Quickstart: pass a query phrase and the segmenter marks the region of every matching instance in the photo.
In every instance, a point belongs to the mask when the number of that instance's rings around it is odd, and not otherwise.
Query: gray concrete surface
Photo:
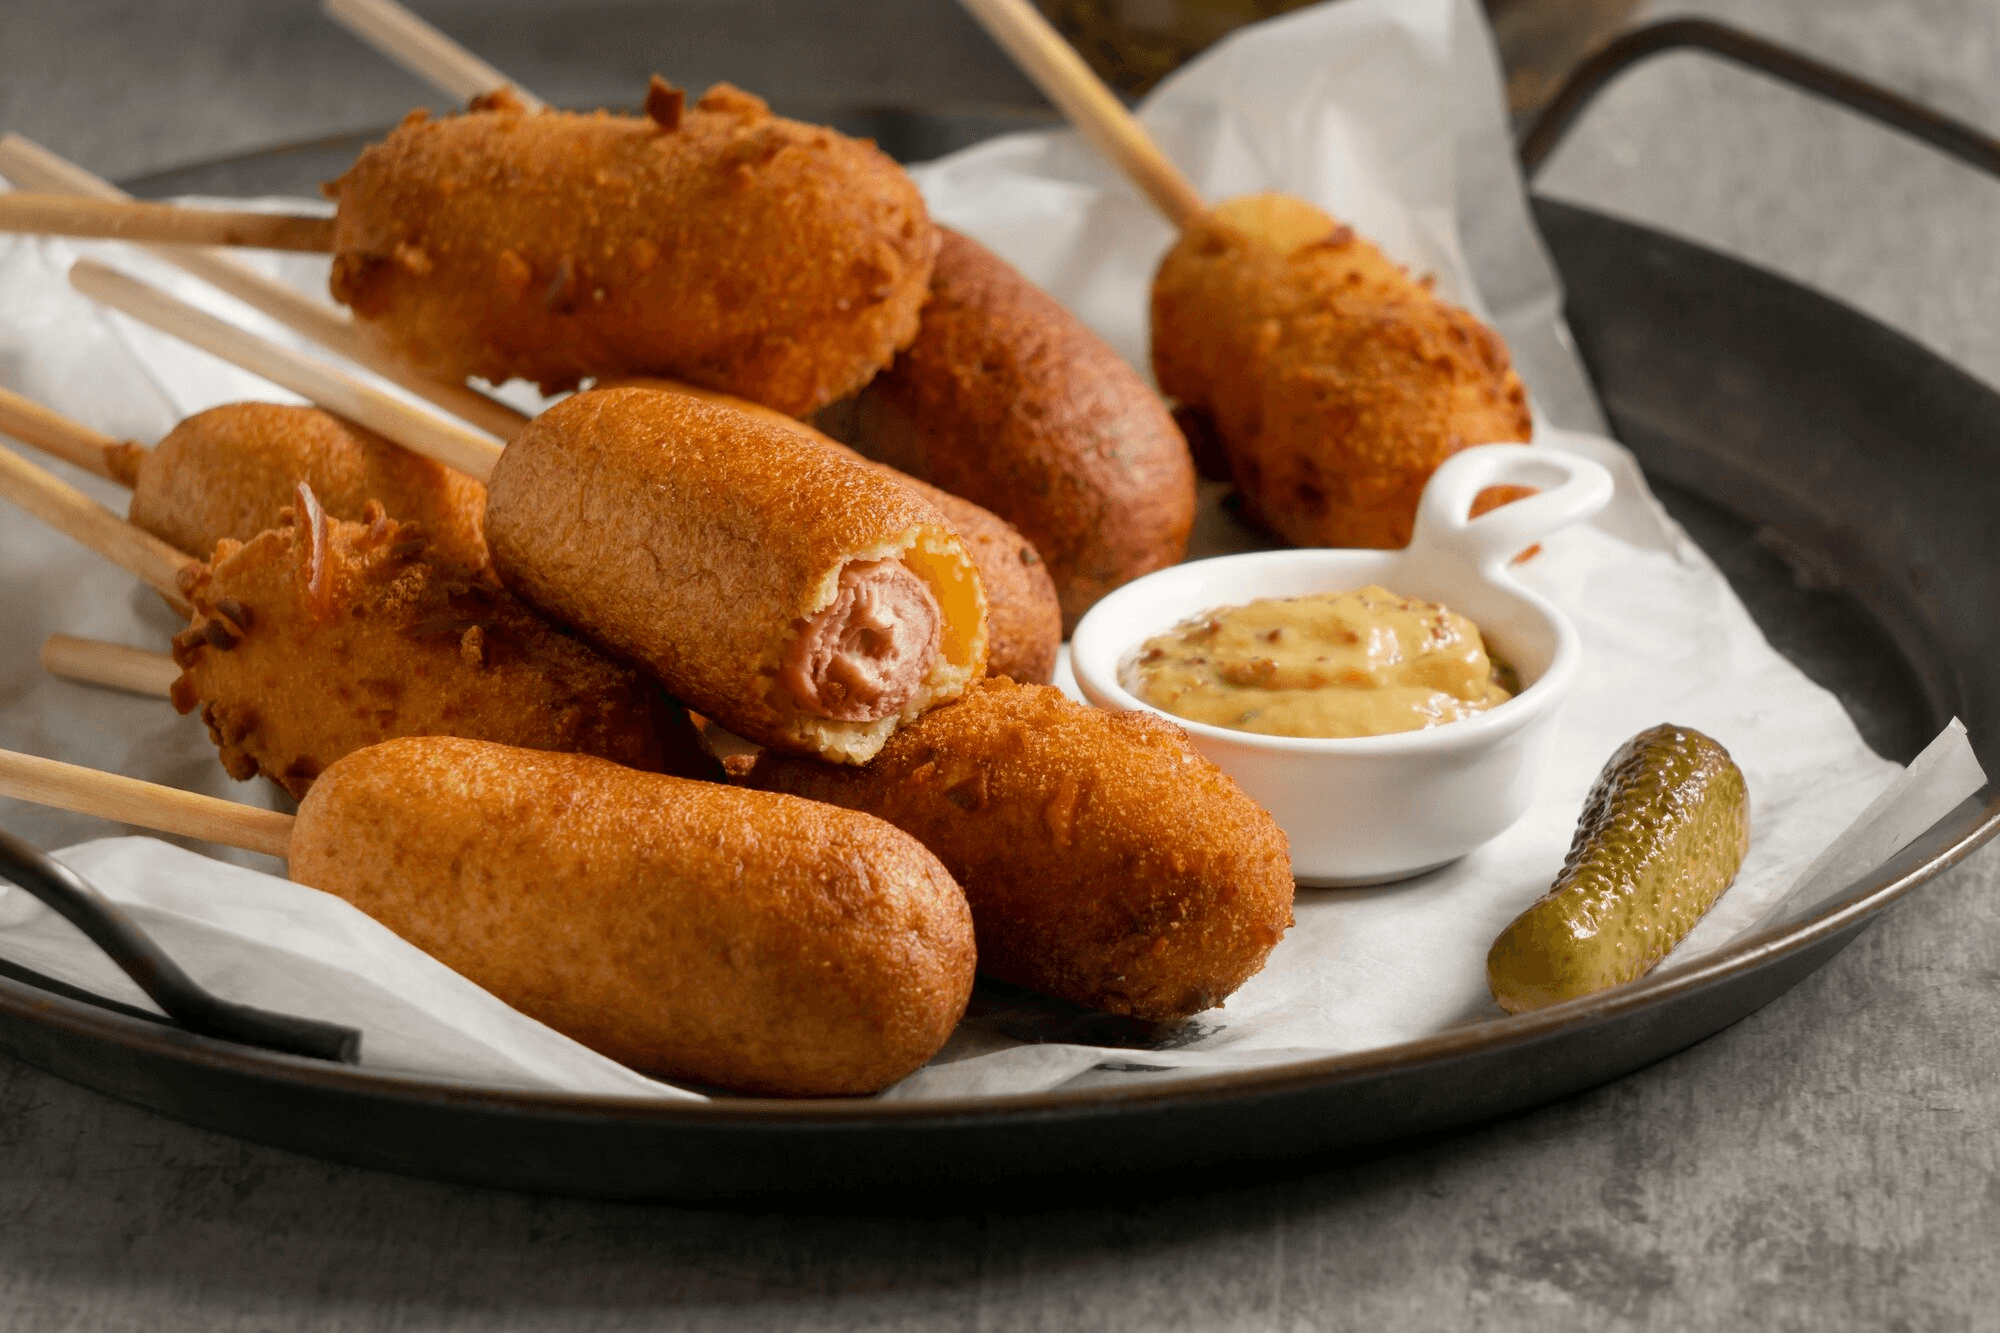
[[[604,1205],[443,1186],[330,1165],[205,1134],[0,1061],[0,1325],[10,1329],[1199,1329],[2000,1328],[2000,849],[1989,849],[1925,888],[1819,973],[1760,1013],[1692,1050],[1604,1088],[1447,1141],[1361,1166],[1237,1188],[1027,1212],[848,1218]],[[1674,56],[1614,89],[1544,176],[1546,189],[1681,231],[1835,293],[2000,383],[2000,186],[1736,71]],[[71,3],[0,10],[0,121],[115,176],[390,119],[423,94],[296,2]],[[860,7],[781,24],[777,1],[572,4],[557,21],[527,3],[420,5],[532,85],[559,98],[616,97],[647,70],[785,89],[801,105],[892,84],[968,101],[1032,101],[945,0],[870,6],[886,34],[876,66],[833,69],[815,58],[814,23],[859,22]],[[1746,0],[1653,7],[1730,18],[2000,131],[2000,0]]]
[[[1904,332],[1992,384],[2000,380],[2000,183],[1911,141],[1744,70],[1692,52],[1660,57],[1611,86],[1543,171],[1536,188],[1673,231],[1825,291]],[[2000,4],[1990,0],[1725,0],[1668,4],[1655,2],[1652,16],[1688,13],[1716,17],[1792,46],[1993,133],[2000,133]]]

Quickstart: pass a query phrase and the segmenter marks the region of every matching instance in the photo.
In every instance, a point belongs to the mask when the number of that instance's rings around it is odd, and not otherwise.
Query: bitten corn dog
[[[684,108],[681,93],[655,79],[644,118],[527,111],[507,92],[477,100],[469,113],[433,121],[416,112],[327,189],[338,202],[332,289],[383,346],[439,377],[527,378],[553,393],[592,376],[663,374],[801,415],[856,391],[914,336],[938,239],[914,185],[892,161],[864,141],[770,115],[762,100],[722,84]]]
[[[975,564],[942,515],[909,489],[788,429],[687,395],[629,386],[575,395],[542,414],[506,448],[490,477],[485,529],[497,572],[507,585],[537,607],[638,661],[698,711],[760,745],[853,763],[865,762],[896,727],[963,692],[984,671],[987,649],[985,602]]]
[[[1448,305],[1354,232],[1311,205],[1279,194],[1233,200],[1193,219],[1156,274],[1152,300],[1153,362],[1161,390],[1209,420],[1252,518],[1297,545],[1400,547],[1408,544],[1418,499],[1430,474],[1451,454],[1475,444],[1529,440],[1533,428],[1524,389],[1498,336],[1467,311]]]
[[[206,559],[223,537],[244,542],[277,525],[279,513],[293,504],[296,484],[306,481],[329,516],[358,521],[368,501],[379,502],[389,516],[422,532],[436,558],[477,570],[487,563],[481,525],[485,489],[471,478],[408,451],[371,432],[317,408],[243,402],[214,408],[187,418],[150,450],[127,444],[109,458],[113,475],[134,489],[129,515],[131,522],[193,556]]]
[[[1153,1020],[1176,1019],[1217,1005],[1259,969],[1292,921],[1293,884],[1285,837],[1274,821],[1170,724],[1148,714],[1103,712],[1071,702],[1056,690],[994,679],[896,733],[867,767],[846,769],[765,752],[745,779],[755,789],[787,792],[878,815],[922,841],[950,869],[971,902],[981,973],[1094,1007]]]
[[[988,603],[988,673],[1031,683],[1047,683],[1052,679],[1062,638],[1062,612],[1046,560],[1015,526],[981,506],[889,466],[868,459],[810,425],[746,401],[670,381],[633,379],[600,383],[600,387],[649,387],[690,394],[749,412],[881,472],[934,505],[962,539],[977,568]]]

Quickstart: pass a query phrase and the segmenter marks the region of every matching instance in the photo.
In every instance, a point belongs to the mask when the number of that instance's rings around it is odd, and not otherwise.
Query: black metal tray
[[[1138,1087],[916,1103],[721,1100],[700,1105],[456,1088],[235,1047],[0,970],[0,1049],[69,1080],[198,1125],[349,1163],[489,1185],[605,1196],[737,1201],[810,1195],[842,1201],[978,1190],[988,1202],[1014,1189],[1099,1190],[1107,1177],[1172,1170],[1181,1180],[1357,1151],[1465,1126],[1612,1079],[1697,1042],[1767,1003],[1826,961],[1900,896],[1966,855],[2000,828],[2000,797],[1989,787],[1814,918],[1749,938],[1702,962],[1570,1004],[1355,1055]],[[1836,303],[1747,265],[1582,208],[1537,200],[1535,212],[1570,293],[1568,317],[1619,438],[1635,450],[1669,506],[1725,569],[1774,643],[1840,696],[1874,747],[1904,761],[1954,713],[1978,740],[2000,733],[2000,551],[1990,517],[2000,506],[2000,397],[1905,338]],[[194,172],[147,181],[155,191],[213,189]],[[932,143],[960,132],[943,123],[925,131]]]

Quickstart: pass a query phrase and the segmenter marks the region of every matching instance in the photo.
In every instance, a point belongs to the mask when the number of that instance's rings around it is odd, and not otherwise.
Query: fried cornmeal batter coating
[[[687,394],[642,387],[616,387],[575,394],[542,413],[510,443],[490,477],[486,529],[496,571],[507,586],[536,607],[648,668],[676,696],[736,734],[759,744],[854,763],[866,762],[894,729],[958,695],[985,673],[987,605],[975,563],[943,514],[908,488],[785,423]]]
[[[1316,208],[1285,196],[1259,195],[1224,203],[1189,227],[1158,268],[1152,296],[1152,361],[1162,392],[1209,418],[1252,518],[1296,545],[1392,548],[1408,544],[1420,493],[1432,472],[1450,455],[1471,445],[1530,440],[1532,424],[1524,390],[1501,339],[1474,316],[1441,300],[1370,244]]]
[[[133,491],[129,517],[133,523],[197,559],[206,559],[224,537],[244,543],[279,524],[279,515],[294,504],[296,484],[307,482],[330,517],[357,522],[369,501],[379,502],[391,517],[422,531],[435,558],[477,570],[488,562],[482,532],[485,488],[468,476],[410,452],[371,431],[316,408],[252,402],[220,406],[188,417],[150,450],[124,445],[113,462]]]
[[[307,519],[263,532],[246,544],[223,538],[209,563],[192,565],[181,581],[195,615],[173,644],[181,672],[171,698],[182,714],[199,709],[230,775],[244,781],[261,772],[299,798],[326,767],[353,751],[397,736],[455,735],[541,750],[581,751],[639,769],[707,778],[720,776],[683,709],[644,674],[541,618],[486,576],[430,558],[423,537],[371,505],[360,523],[341,522],[308,505]]]
[[[649,387],[681,392],[749,412],[886,475],[934,505],[960,537],[978,572],[987,600],[988,646],[987,669],[990,674],[1033,683],[1047,683],[1052,679],[1062,638],[1062,612],[1046,562],[1018,529],[989,510],[884,464],[876,463],[806,423],[734,397],[666,381],[634,379],[622,381],[600,381],[597,388]]]
[[[1019,529],[1047,564],[1061,602],[1066,633],[1094,602],[1126,581],[1183,559],[1195,509],[1195,474],[1187,447],[1165,406],[1135,370],[1082,322],[993,253],[966,237],[941,228],[942,243],[917,339],[851,406],[827,415],[829,430],[871,457],[988,509]]]
[[[971,904],[982,974],[1105,1010],[1158,1021],[1183,1017],[1217,1005],[1257,971],[1292,922],[1293,885],[1286,839],[1272,817],[1194,749],[1181,730],[1150,714],[1105,712],[1075,703],[1053,688],[990,679],[956,704],[936,710],[895,735],[866,768],[842,769],[765,752],[745,780],[758,789],[787,792],[878,815],[917,838],[951,870]]]
[[[649,1074],[772,1096],[871,1094],[918,1068],[944,1043],[966,1008],[974,973],[973,931],[964,898],[940,862],[913,839],[878,819],[784,796],[637,772],[582,755],[525,751],[458,738],[392,741],[356,752],[328,769],[301,805],[289,848],[291,878],[341,897],[504,1001],[600,1053]]]
[[[938,240],[921,198],[908,175],[870,143],[771,115],[762,100],[720,83],[684,110],[678,93],[656,82],[646,118],[525,111],[508,99],[437,121],[415,112],[383,143],[370,147],[327,191],[338,203],[331,288],[383,346],[433,374],[500,381],[521,376],[554,393],[592,376],[667,375],[801,415],[856,391],[914,337]]]

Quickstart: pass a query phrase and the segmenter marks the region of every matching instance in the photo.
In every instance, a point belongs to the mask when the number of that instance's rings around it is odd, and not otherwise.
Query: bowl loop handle
[[[1555,532],[1591,517],[1608,503],[1614,490],[1611,473],[1593,460],[1554,448],[1500,444],[1471,447],[1454,455],[1435,471],[1421,498],[1409,551],[1412,560],[1442,559],[1472,563],[1489,577],[1498,576],[1517,555]],[[1532,487],[1539,493],[1501,505],[1475,519],[1470,517],[1471,504],[1482,491],[1497,484]]]

